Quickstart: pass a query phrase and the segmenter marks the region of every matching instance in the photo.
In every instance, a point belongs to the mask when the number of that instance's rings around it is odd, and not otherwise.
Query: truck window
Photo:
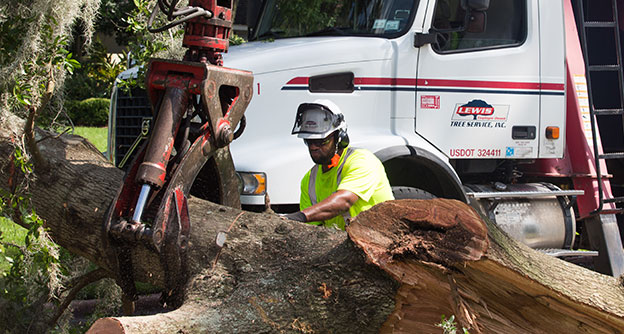
[[[526,38],[527,24],[527,17],[526,0],[491,0],[489,8],[486,12],[486,22],[485,31],[481,33],[472,33],[460,31],[466,17],[466,11],[461,7],[462,0],[439,0],[436,5],[434,20],[432,25],[434,29],[443,31],[438,38],[438,43],[432,45],[435,51],[442,53],[465,51],[479,49],[487,49],[513,46],[522,44]],[[456,30],[452,32],[443,32],[447,30]]]
[[[250,40],[274,39],[307,36],[376,36],[389,38],[401,35],[407,31],[413,19],[419,0],[271,0],[267,0],[264,6]]]

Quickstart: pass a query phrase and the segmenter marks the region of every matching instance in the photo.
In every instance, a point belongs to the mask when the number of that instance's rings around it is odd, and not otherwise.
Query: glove
[[[299,211],[296,212],[287,214],[280,214],[281,217],[287,219],[302,222],[307,222],[307,218],[303,212]]]

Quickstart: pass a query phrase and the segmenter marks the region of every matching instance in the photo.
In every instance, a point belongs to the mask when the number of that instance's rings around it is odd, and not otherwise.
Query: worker
[[[394,199],[384,167],[377,157],[366,149],[356,149],[349,146],[349,138],[347,134],[347,126],[343,115],[333,102],[326,100],[318,100],[313,103],[303,103],[298,108],[295,122],[292,133],[303,139],[315,164],[305,175],[301,182],[300,211],[285,215],[286,218],[315,225],[344,229],[346,224],[353,217],[379,203]]]

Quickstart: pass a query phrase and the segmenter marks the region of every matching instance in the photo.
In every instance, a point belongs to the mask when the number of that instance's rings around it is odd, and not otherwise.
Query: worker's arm
[[[350,207],[357,201],[359,197],[351,191],[345,190],[338,190],[322,201],[309,207],[302,211],[306,217],[306,221],[310,222],[327,220],[335,217],[349,210]]]
[[[324,200],[301,211],[282,215],[282,217],[292,220],[303,222],[318,222],[330,219],[339,215],[348,210],[359,198],[357,195],[350,191],[346,190],[338,190]]]

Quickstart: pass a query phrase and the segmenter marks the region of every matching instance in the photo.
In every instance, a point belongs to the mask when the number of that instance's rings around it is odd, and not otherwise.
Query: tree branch
[[[24,131],[26,146],[32,157],[35,170],[40,173],[46,173],[49,169],[48,161],[44,158],[39,149],[35,137],[35,122],[40,110],[45,109],[52,97],[55,87],[55,82],[51,72],[46,86],[46,90],[42,97],[39,107],[31,107],[26,121]]]
[[[68,294],[62,302],[58,307],[54,315],[50,320],[48,324],[51,326],[55,324],[76,296],[78,292],[88,285],[104,278],[111,277],[110,273],[106,270],[102,268],[98,268],[73,280],[68,286],[72,286]]]

